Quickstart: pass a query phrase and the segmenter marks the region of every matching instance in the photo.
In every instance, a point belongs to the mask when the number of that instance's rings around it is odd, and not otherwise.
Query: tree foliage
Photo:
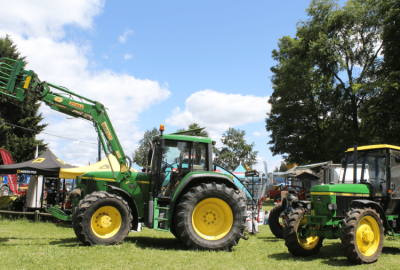
[[[41,104],[34,100],[27,100],[23,102],[11,98],[7,98],[0,94],[0,148],[6,149],[11,155],[15,163],[22,162],[34,158],[35,150],[37,144],[39,147],[39,153],[42,153],[46,148],[46,144],[43,143],[43,140],[36,140],[36,135],[43,131],[46,125],[41,125],[39,124],[43,118],[41,114],[37,113]],[[23,60],[26,65],[26,57],[22,57],[16,46],[8,35],[5,37],[0,39],[0,58],[4,57],[19,60]],[[19,126],[28,129],[23,129],[15,126]]]
[[[156,136],[160,135],[160,131],[155,127],[151,130],[147,130],[144,134],[143,138],[139,141],[139,145],[132,154],[133,160],[133,162],[144,168],[147,166],[147,161],[148,153],[150,149],[150,143],[154,138]]]
[[[374,143],[382,143],[400,145],[400,137],[397,135],[400,134],[400,109],[398,105],[400,102],[400,48],[400,2],[396,0],[383,0],[381,3],[380,17],[384,18],[383,25],[382,41],[383,51],[383,59],[382,68],[378,73],[379,79],[374,89],[370,91],[371,98],[366,103],[361,112],[362,123],[367,126],[366,135],[372,139]]]
[[[274,90],[269,101],[272,108],[266,120],[266,129],[271,132],[270,149],[274,155],[279,154],[284,155],[285,160],[301,164],[318,162],[328,160],[339,161],[343,155],[344,151],[355,142],[362,144],[369,143],[370,139],[362,132],[366,128],[360,121],[360,109],[369,98],[378,78],[376,73],[380,66],[378,55],[381,51],[380,38],[382,27],[382,21],[378,15],[380,6],[373,0],[349,0],[343,7],[339,7],[334,0],[313,0],[306,11],[309,16],[308,20],[299,22],[295,39],[287,36],[280,39],[278,45],[279,49],[272,52],[272,57],[279,63],[270,69],[273,73],[272,80]]]
[[[257,163],[257,157],[258,151],[253,151],[255,143],[247,144],[245,137],[245,131],[239,129],[229,128],[222,136],[221,140],[224,146],[220,149],[214,148],[214,151],[216,162],[224,166],[228,169],[232,171],[237,168],[240,164],[246,164],[250,167]]]

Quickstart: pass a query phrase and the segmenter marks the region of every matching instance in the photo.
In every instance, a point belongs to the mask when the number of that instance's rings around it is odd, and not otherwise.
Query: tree
[[[272,52],[273,58],[279,63],[270,69],[273,73],[272,80],[274,91],[269,101],[272,108],[266,120],[266,129],[271,132],[270,149],[274,155],[279,154],[284,155],[285,160],[301,164],[319,162],[325,160],[332,160],[338,163],[345,150],[355,142],[362,144],[369,143],[370,139],[364,135],[359,113],[363,105],[369,97],[371,89],[375,87],[377,80],[376,72],[380,65],[378,57],[381,47],[380,43],[381,21],[377,15],[379,10],[379,1],[369,0],[349,0],[343,7],[339,7],[334,0],[313,0],[307,10],[308,20],[299,22],[295,39],[287,36],[282,38],[278,42],[279,49]]]
[[[214,148],[214,152],[216,160],[223,165],[228,169],[232,171],[237,168],[240,164],[246,164],[250,167],[257,163],[257,157],[258,151],[253,151],[255,144],[247,144],[244,137],[246,133],[242,130],[231,128],[229,128],[222,136],[221,140],[224,146],[220,149]]]
[[[38,112],[40,105],[36,100],[26,100],[23,102],[11,98],[7,98],[0,94],[0,148],[6,149],[11,155],[16,163],[25,161],[34,158],[35,151],[37,144],[39,147],[39,154],[45,151],[47,145],[43,143],[43,140],[36,140],[36,135],[43,131],[47,125],[39,124],[43,118]],[[23,60],[26,66],[26,57],[22,57],[16,46],[8,35],[4,38],[0,38],[0,58],[4,57],[16,60]]]
[[[209,133],[204,129],[200,131],[199,131],[194,134],[196,136],[205,137],[209,137]],[[202,128],[196,123],[191,123],[193,124],[188,125],[188,130]],[[177,131],[185,131],[185,129],[180,129]]]
[[[283,161],[282,160],[279,168],[279,172],[286,172],[288,170],[286,166],[288,166],[286,165],[288,164]]]
[[[383,58],[382,69],[378,72],[379,78],[375,88],[370,91],[371,98],[366,103],[360,114],[364,125],[369,127],[365,131],[365,136],[370,138],[375,143],[380,143],[400,145],[400,138],[398,135],[400,132],[400,109],[398,105],[400,102],[400,48],[400,2],[396,0],[382,0],[381,9],[379,14],[383,19],[383,31],[382,36]]]
[[[132,154],[133,160],[133,162],[144,168],[147,166],[147,161],[148,153],[150,149],[150,143],[154,138],[156,136],[160,135],[160,131],[155,127],[151,130],[147,130],[144,134],[143,138],[139,141],[139,145]]]

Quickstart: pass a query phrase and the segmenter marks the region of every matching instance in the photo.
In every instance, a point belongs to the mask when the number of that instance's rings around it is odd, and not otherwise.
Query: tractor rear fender
[[[132,230],[137,230],[139,220],[138,219],[138,211],[137,206],[131,195],[129,193],[122,189],[111,185],[103,185],[110,188],[111,188],[114,193],[122,197],[129,205],[133,217],[132,224]]]
[[[194,186],[203,183],[208,183],[217,182],[215,183],[220,184],[224,183],[227,187],[233,188],[235,191],[239,191],[239,188],[236,186],[231,178],[225,175],[212,173],[203,173],[199,174],[195,174],[191,175],[184,179],[183,183],[180,184],[176,190],[172,199],[171,208],[170,212],[172,217],[175,205],[179,200],[181,195],[187,193],[185,192]]]
[[[374,201],[366,200],[354,200],[349,204],[349,208],[348,211],[353,208],[362,208],[369,207],[376,210],[379,214],[383,222],[383,225],[385,229],[385,234],[392,229],[389,226],[385,212],[381,206]]]

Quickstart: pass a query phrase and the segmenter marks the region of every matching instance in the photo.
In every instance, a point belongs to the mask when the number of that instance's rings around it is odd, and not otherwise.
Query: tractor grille
[[[345,217],[347,210],[348,212],[348,207],[351,202],[355,199],[357,199],[356,197],[342,196],[337,196],[336,198],[337,208],[336,213],[336,217]]]

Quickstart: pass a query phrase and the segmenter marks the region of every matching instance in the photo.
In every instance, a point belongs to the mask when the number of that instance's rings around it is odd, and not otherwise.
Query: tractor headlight
[[[310,203],[307,204],[307,209],[310,210],[312,209],[312,204]]]
[[[336,210],[337,209],[336,204],[330,203],[327,205],[328,210]]]

